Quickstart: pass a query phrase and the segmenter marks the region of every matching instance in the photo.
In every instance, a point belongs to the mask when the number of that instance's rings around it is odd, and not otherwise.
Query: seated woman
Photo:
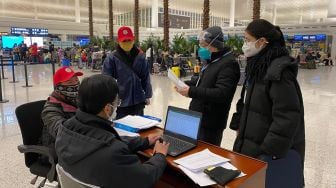
[[[152,187],[159,179],[163,173],[166,165],[166,156],[169,145],[165,142],[161,143],[158,141],[160,136],[151,135],[147,138],[133,137],[120,137],[114,128],[110,120],[115,116],[117,107],[120,103],[118,96],[118,87],[115,79],[109,76],[99,74],[84,79],[79,87],[78,108],[75,116],[62,124],[58,133],[55,146],[59,161],[60,166],[74,177],[83,182],[101,187],[121,187],[125,188],[132,187],[142,187],[140,188]],[[146,149],[155,144],[154,155],[147,161],[142,164],[135,152]]]

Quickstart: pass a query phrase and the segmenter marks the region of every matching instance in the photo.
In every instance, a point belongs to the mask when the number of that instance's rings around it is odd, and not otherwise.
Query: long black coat
[[[226,128],[227,119],[231,104],[240,76],[240,70],[239,65],[236,61],[232,53],[227,54],[216,60],[213,60],[202,73],[200,76],[199,84],[196,87],[195,83],[187,82],[186,83],[191,86],[189,90],[189,95],[192,99],[189,108],[191,110],[200,112],[203,114],[202,118],[201,127],[209,130],[220,131]]]
[[[297,62],[289,57],[284,56],[273,61],[267,70],[266,75],[263,81],[248,83],[245,104],[240,123],[239,132],[234,145],[234,151],[254,157],[257,157],[263,154],[278,158],[284,157],[289,149],[296,150],[304,161],[305,147],[304,110],[302,96],[300,88],[296,78],[298,71],[298,67]]]

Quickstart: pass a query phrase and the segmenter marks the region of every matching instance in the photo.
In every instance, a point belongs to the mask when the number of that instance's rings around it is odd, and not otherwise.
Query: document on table
[[[125,117],[114,121],[114,123],[123,125],[131,127],[137,129],[146,129],[160,124],[159,122],[151,119],[146,118],[139,116],[135,116],[129,115]],[[121,128],[120,126],[119,128]]]
[[[194,172],[180,165],[177,166],[192,180],[197,184],[201,186],[207,186],[216,184],[216,182],[212,180],[209,176],[202,171],[196,172]],[[238,169],[229,162],[227,162],[225,163],[218,166],[220,166],[224,168],[233,170],[237,170]],[[241,174],[237,177],[236,178],[242,177],[246,175],[242,171]]]
[[[223,157],[218,155],[211,152],[207,149],[204,150],[193,154],[174,161],[176,163],[194,172],[202,171],[207,168],[211,166],[215,166],[229,161],[229,159]]]
[[[141,136],[137,133],[135,133],[127,131],[114,127],[114,128],[120,137],[121,136],[125,136],[134,137]]]
[[[175,75],[171,69],[168,69],[168,78],[180,89],[186,87],[187,87],[187,85]]]

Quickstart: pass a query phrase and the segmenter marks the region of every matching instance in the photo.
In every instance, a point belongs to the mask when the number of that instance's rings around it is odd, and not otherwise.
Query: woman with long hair
[[[290,57],[285,45],[285,41],[282,33],[279,27],[273,25],[266,20],[260,19],[252,22],[248,25],[245,31],[245,42],[243,46],[244,55],[247,57],[246,79],[241,97],[245,96],[244,106],[241,110],[240,122],[234,127],[231,122],[231,128],[237,130],[238,134],[234,146],[234,151],[269,162],[266,176],[266,187],[302,187],[304,183],[303,180],[303,167],[305,152],[305,143],[304,110],[302,96],[299,85],[296,78],[298,73],[298,64],[296,60]],[[290,168],[298,169],[296,174],[298,178],[293,180],[299,182],[294,185],[289,179],[283,181],[280,177],[287,177],[292,171]],[[279,176],[280,171],[276,169],[273,170],[273,164],[284,162],[284,168],[288,166],[288,172]],[[297,166],[288,163],[286,162],[297,159]]]

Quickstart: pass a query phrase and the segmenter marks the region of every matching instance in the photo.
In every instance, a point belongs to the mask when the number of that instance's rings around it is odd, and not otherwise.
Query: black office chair
[[[45,179],[41,182],[39,186],[43,187],[47,178],[51,182],[57,179],[55,164],[56,155],[54,150],[50,148],[40,145],[40,139],[42,132],[43,124],[41,118],[41,113],[46,100],[37,101],[28,103],[18,106],[15,111],[16,115],[21,131],[23,141],[23,145],[18,145],[18,150],[22,153],[24,153],[25,161],[26,166],[30,169],[30,172],[36,176],[32,181],[31,179],[31,184],[35,184],[38,177],[44,177]],[[47,162],[43,162],[41,158],[42,155],[46,156],[50,164]]]

